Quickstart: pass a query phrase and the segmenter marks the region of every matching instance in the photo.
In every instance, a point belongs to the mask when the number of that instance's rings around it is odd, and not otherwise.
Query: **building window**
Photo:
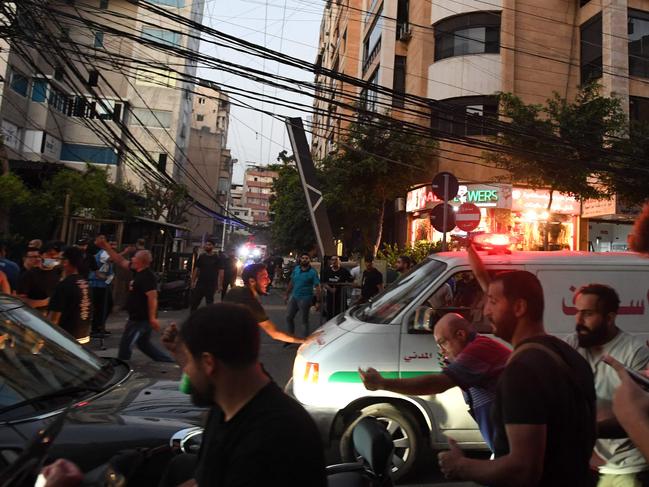
[[[164,29],[155,28],[147,27],[143,27],[141,35],[142,39],[149,40],[167,45],[176,47],[180,46],[180,39],[181,37],[179,33]]]
[[[493,53],[499,53],[501,13],[495,12],[479,12],[459,15],[434,23],[435,37],[435,62],[450,57],[474,54]]]
[[[649,98],[631,96],[629,100],[629,114],[631,122],[649,123]]]
[[[496,131],[492,124],[498,117],[498,98],[494,96],[471,96],[442,100],[433,108],[431,127],[436,131],[446,134],[465,136],[474,136],[495,135]]]
[[[11,74],[11,79],[10,86],[15,92],[25,97],[27,96],[29,87],[29,78],[13,70]]]
[[[408,40],[410,34],[409,17],[409,0],[398,0],[397,11],[396,38],[398,40]]]
[[[151,3],[163,6],[166,6],[178,8],[183,8],[185,5],[185,0],[149,0]]]
[[[378,110],[378,92],[376,87],[369,86],[361,91],[361,102],[366,111],[375,112]],[[368,85],[378,85],[380,72],[380,66],[368,80]]]
[[[167,157],[168,157],[167,153],[159,153],[158,156],[157,169],[162,173],[166,173],[167,161]]]
[[[104,47],[104,32],[102,31],[98,31],[94,33],[94,46],[95,48],[99,48]]]
[[[205,115],[199,114],[196,116],[196,120],[200,122],[204,121],[204,116]]]
[[[204,105],[206,103],[206,99],[203,97],[199,97],[198,99],[198,103],[202,105]]]
[[[600,13],[585,23],[580,28],[580,69],[581,83],[585,84],[592,80],[602,77],[602,18]]]
[[[117,155],[114,149],[109,147],[73,144],[63,143],[60,160],[76,162],[83,162],[99,164],[117,164]]]
[[[628,30],[629,72],[630,75],[649,78],[649,12],[644,12],[636,10],[629,10]]]
[[[365,37],[363,45],[363,73],[365,71],[376,57],[380,51],[381,38],[383,27],[383,18],[381,15],[381,10],[377,14],[372,26]]]
[[[44,103],[47,99],[47,92],[48,82],[46,79],[38,78],[34,78],[32,81],[32,94],[31,98],[33,102]]]
[[[71,97],[52,86],[49,93],[48,100],[48,104],[54,109],[58,111],[69,115],[72,103]]]
[[[394,70],[393,89],[395,93],[392,103],[393,107],[403,108],[405,104],[406,80],[406,56],[395,56]]]
[[[131,124],[155,128],[170,128],[172,120],[172,111],[152,110],[145,108],[132,108],[131,112],[133,116],[132,119]]]
[[[92,87],[96,86],[98,85],[99,77],[99,72],[97,71],[89,71],[88,75],[88,85]]]
[[[99,4],[99,8],[102,9],[108,9],[109,4],[109,0],[100,0]]]

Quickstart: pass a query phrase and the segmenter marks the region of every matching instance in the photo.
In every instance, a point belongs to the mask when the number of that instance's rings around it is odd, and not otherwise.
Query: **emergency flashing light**
[[[506,253],[510,253],[509,246],[513,243],[510,237],[505,234],[481,234],[474,237],[473,241],[484,249],[489,251],[490,254]]]

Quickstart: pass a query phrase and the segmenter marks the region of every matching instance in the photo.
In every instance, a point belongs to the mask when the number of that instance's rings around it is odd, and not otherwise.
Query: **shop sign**
[[[449,202],[454,206],[458,206],[464,203],[472,203],[479,207],[511,208],[511,201],[509,195],[511,191],[511,186],[503,185],[459,185],[457,196]],[[430,185],[428,185],[413,190],[407,193],[406,212],[412,212],[432,208],[438,204],[441,200],[435,196]]]
[[[60,140],[46,133],[45,132],[44,137],[45,137],[43,147],[43,155],[55,160],[57,160],[61,157],[62,144]]]
[[[582,204],[582,211],[581,216],[585,218],[590,218],[602,216],[613,215],[617,213],[617,198],[614,194],[610,199],[603,199],[599,200],[593,199],[584,200]]]
[[[547,209],[550,198],[549,190],[535,190],[524,188],[514,188],[512,192],[512,210],[523,212],[531,210],[542,211],[548,210]],[[580,215],[580,203],[573,197],[556,192],[554,192],[550,211],[553,213],[571,215]]]

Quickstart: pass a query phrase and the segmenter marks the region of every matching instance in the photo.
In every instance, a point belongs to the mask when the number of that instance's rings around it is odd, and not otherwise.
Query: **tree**
[[[338,227],[343,225],[348,228],[359,227],[369,248],[376,254],[381,244],[386,203],[404,195],[413,183],[422,179],[422,174],[431,176],[435,169],[431,163],[435,156],[436,143],[426,138],[407,132],[398,120],[390,121],[366,119],[351,124],[347,133],[338,144],[338,151],[321,161],[322,180],[324,188],[325,203]]]
[[[599,96],[599,86],[591,84],[581,88],[573,102],[569,102],[555,93],[554,97],[548,100],[546,106],[526,104],[517,96],[507,93],[500,94],[501,113],[510,120],[512,129],[505,131],[494,137],[496,142],[506,147],[506,153],[494,152],[485,153],[486,159],[509,171],[514,181],[526,183],[535,188],[548,188],[551,194],[556,191],[574,196],[579,199],[598,198],[608,194],[604,187],[592,185],[593,178],[606,173],[605,169],[610,161],[610,156],[605,149],[609,140],[625,132],[627,121],[619,99]]]
[[[271,225],[271,239],[273,247],[276,252],[287,253],[294,251],[303,251],[312,247],[315,241],[315,236],[312,226],[305,197],[294,156],[288,156],[286,151],[282,151],[277,159],[280,163],[268,168],[278,172],[278,177],[273,184],[273,196],[270,201]]]
[[[149,182],[145,182],[143,192],[146,202],[144,213],[152,219],[157,220],[164,217],[168,223],[181,225],[187,221],[186,213],[192,204],[188,197],[189,195],[187,187],[181,184],[169,182],[164,184]]]
[[[649,160],[649,123],[630,123],[628,136],[615,139],[613,146],[617,154],[621,154],[614,163],[615,168],[603,182],[627,205],[642,205],[649,197],[649,168],[640,162]]]
[[[505,147],[504,152],[485,152],[485,159],[508,171],[513,181],[528,184],[534,188],[549,188],[550,196],[547,208],[549,212],[555,191],[573,196],[578,199],[601,198],[611,194],[610,185],[600,183],[609,180],[611,166],[610,141],[625,133],[627,120],[619,99],[604,97],[599,94],[599,85],[590,84],[580,88],[574,101],[570,102],[556,94],[545,105],[527,104],[511,93],[500,93],[501,113],[510,121],[510,128],[494,137],[495,142]],[[546,228],[545,237],[546,250],[548,233]]]
[[[0,235],[4,235],[8,233],[9,227],[9,213],[12,207],[24,203],[29,196],[29,192],[24,185],[21,179],[9,171],[9,163],[4,142],[4,138],[0,135]]]

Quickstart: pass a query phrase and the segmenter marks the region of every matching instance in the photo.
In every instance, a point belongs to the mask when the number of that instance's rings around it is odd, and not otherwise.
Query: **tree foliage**
[[[294,157],[288,156],[286,151],[282,151],[277,158],[280,163],[268,168],[278,172],[279,176],[273,183],[273,190],[274,194],[270,201],[271,223],[271,238],[273,247],[276,252],[285,253],[309,249],[315,244],[315,236],[311,223],[307,205]]]
[[[625,132],[627,125],[627,119],[619,99],[600,96],[598,85],[590,84],[581,88],[573,101],[569,101],[556,94],[544,105],[526,104],[518,97],[509,93],[500,93],[501,112],[511,123],[512,128],[495,136],[495,142],[506,147],[506,152],[489,152],[484,154],[485,159],[508,171],[514,181],[528,184],[535,188],[550,188],[551,194],[556,191],[574,196],[579,199],[600,198],[611,194],[611,187],[606,184],[594,185],[593,181],[608,181],[611,161],[610,142]]]
[[[404,196],[412,184],[423,179],[430,179],[435,171],[432,163],[435,156],[436,144],[431,140],[407,132],[399,121],[375,123],[371,120],[361,120],[350,125],[347,133],[338,144],[338,151],[321,161],[322,181],[326,203],[336,227],[359,228],[363,237],[365,250],[370,250],[375,254],[379,249],[382,238],[382,226],[387,202]]]
[[[181,184],[173,183],[160,184],[156,182],[145,182],[143,190],[143,195],[146,201],[144,211],[147,217],[157,220],[164,217],[168,223],[177,224],[184,224],[187,220],[186,213],[191,204],[188,198],[189,193],[187,187]]]

